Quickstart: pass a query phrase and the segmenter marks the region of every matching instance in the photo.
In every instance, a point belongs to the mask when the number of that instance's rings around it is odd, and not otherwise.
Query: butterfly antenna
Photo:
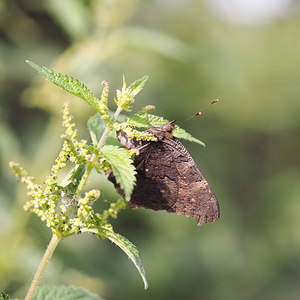
[[[180,126],[194,117],[198,115],[201,115],[202,114],[202,110],[203,110],[209,106],[219,101],[217,100],[219,99],[217,99],[213,100],[213,101],[209,103],[197,112],[195,113],[191,116],[185,120],[180,124],[178,125]]]

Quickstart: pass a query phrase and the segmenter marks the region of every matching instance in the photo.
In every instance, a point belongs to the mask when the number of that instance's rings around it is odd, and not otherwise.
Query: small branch
[[[33,297],[37,289],[42,276],[45,269],[51,257],[54,252],[56,247],[61,239],[58,235],[54,234],[53,235],[50,241],[38,268],[31,283],[31,285],[25,298],[25,300],[31,300]]]
[[[100,147],[101,149],[104,144],[111,130],[108,126],[107,126],[104,131],[99,141],[98,145],[99,149]],[[121,113],[122,109],[119,105],[112,119],[112,122],[116,121],[120,113]]]
[[[85,185],[88,178],[93,167],[93,165],[95,161],[94,157],[96,157],[94,153],[93,155],[92,158],[92,164],[87,166],[87,167],[84,174],[83,175],[77,188],[76,192],[77,196],[78,194],[79,196],[83,189],[83,188]]]
[[[91,159],[91,163],[87,168],[83,176],[77,189],[76,194],[79,195],[82,191],[84,186],[97,159],[97,157],[94,153]],[[98,143],[98,148],[100,148],[101,149],[105,142],[111,130],[107,125],[106,127]],[[123,109],[119,106],[115,112],[112,121],[113,122],[117,119],[122,110]]]

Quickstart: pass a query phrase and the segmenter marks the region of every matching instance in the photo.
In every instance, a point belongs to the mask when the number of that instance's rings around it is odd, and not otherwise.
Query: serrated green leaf
[[[144,85],[148,78],[147,76],[142,77],[144,78],[139,79],[134,82],[127,88],[124,76],[123,77],[123,83],[122,90],[117,90],[117,98],[115,99],[115,103],[122,109],[126,111],[131,111],[131,106],[134,102],[134,98],[142,89]]]
[[[134,264],[135,266],[138,270],[143,280],[145,289],[147,289],[148,285],[145,274],[145,271],[141,261],[139,257],[139,253],[135,245],[133,244],[127,239],[121,235],[114,232],[112,225],[108,223],[105,220],[103,223],[103,219],[102,217],[102,221],[98,223],[98,226],[91,227],[85,230],[98,235],[98,237],[102,239],[107,238],[109,239],[115,244],[123,250]]]
[[[42,286],[44,287],[39,287],[34,297],[32,298],[35,300],[44,300],[46,299],[57,300],[102,300],[104,299],[96,295],[91,293],[85,289],[71,286],[67,287],[68,286]]]
[[[105,142],[105,145],[122,146],[121,145],[119,141],[116,136],[116,131],[114,128],[109,134]]]
[[[127,149],[115,146],[109,145],[105,145],[101,148],[101,152],[104,158],[110,163],[112,167],[113,173],[116,179],[116,181],[120,186],[123,191],[124,191],[126,200],[129,200],[136,181],[135,174],[136,174],[135,169],[132,158],[129,154]]]
[[[89,119],[87,123],[88,128],[94,145],[96,145],[100,139],[101,136],[105,128],[105,123],[101,118],[100,114],[98,112],[91,117]]]
[[[100,112],[99,107],[100,100],[95,96],[93,94],[86,86],[77,79],[76,79],[71,76],[59,73],[56,72],[45,67],[41,67],[37,65],[30,61],[26,61],[27,63],[41,74],[47,79],[56,85],[78,97],[79,97],[85,101],[97,111]]]
[[[135,115],[131,115],[127,121],[127,124],[130,126],[140,128],[149,128],[155,126],[161,126],[168,122],[170,122],[169,121],[159,116],[154,115],[150,114],[133,114]],[[193,142],[195,142],[203,146],[205,146],[205,144],[201,141],[199,139],[195,138],[190,134],[183,129],[179,127],[176,127],[173,132],[174,137],[178,138],[179,139],[184,139]]]
[[[1,291],[0,294],[0,300],[8,300],[11,298],[7,295],[9,294],[7,294],[3,291]]]
[[[98,145],[97,144],[101,137],[106,126],[106,124],[102,119],[98,112],[97,113],[88,119],[87,125],[94,145]],[[112,145],[119,146],[121,145],[117,138],[116,137],[116,130],[114,129],[112,130],[111,130],[105,142],[106,145]],[[126,120],[126,116],[124,115],[120,115],[118,119],[125,121]]]
[[[129,126],[141,128],[149,128],[155,126],[161,126],[169,121],[167,120],[162,117],[150,114],[133,114],[128,118],[127,123]]]
[[[173,136],[179,139],[183,139],[187,140],[191,142],[195,142],[205,147],[205,144],[200,140],[196,138],[195,138],[190,134],[183,129],[178,127],[176,128],[175,128],[173,132]]]
[[[148,79],[148,76],[145,75],[145,76],[137,80],[130,84],[130,87],[129,85],[128,90],[131,96],[134,97],[142,90],[145,84]]]
[[[109,239],[123,250],[134,264],[138,270],[143,280],[144,284],[144,288],[147,290],[148,286],[147,280],[145,275],[145,271],[141,261],[139,257],[139,253],[135,245],[133,244],[127,239],[121,235],[116,233],[111,229],[112,230],[107,230],[105,234],[108,239]]]
[[[76,165],[69,173],[64,179],[61,184],[62,187],[66,188],[66,190],[70,193],[75,193],[82,178],[86,169],[86,166],[82,165]]]

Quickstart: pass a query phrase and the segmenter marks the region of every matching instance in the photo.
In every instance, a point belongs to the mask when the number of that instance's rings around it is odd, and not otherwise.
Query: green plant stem
[[[54,233],[50,241],[38,268],[31,283],[31,285],[25,298],[25,300],[31,300],[33,297],[37,289],[43,273],[51,257],[54,252],[56,247],[61,239],[58,235]]]
[[[108,126],[107,126],[104,131],[99,141],[98,146],[100,149],[103,146],[111,130]],[[123,109],[119,106],[116,111],[112,119],[112,122],[114,122],[118,117],[122,110]]]
[[[94,153],[91,159],[91,164],[89,165],[88,166],[84,174],[81,179],[80,184],[79,184],[77,189],[76,194],[79,195],[83,189],[84,186],[90,174],[97,159],[97,157]],[[106,127],[99,141],[97,146],[101,149],[105,142],[111,130],[109,126],[106,126]],[[122,108],[120,107],[118,107],[112,119],[112,122],[114,122],[118,117],[122,110]]]
[[[87,180],[87,178],[88,178],[93,167],[94,162],[95,164],[95,159],[96,157],[94,153],[91,160],[91,163],[86,169],[84,174],[83,175],[77,188],[76,194],[79,195],[80,195],[81,191],[82,191],[85,184]]]

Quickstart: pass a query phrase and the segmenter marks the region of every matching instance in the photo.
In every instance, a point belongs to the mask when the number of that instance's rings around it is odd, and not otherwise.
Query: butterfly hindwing
[[[169,212],[174,212],[195,218],[199,225],[208,222],[215,221],[219,216],[219,208],[217,200],[211,188],[188,152],[182,144],[174,138],[169,138],[156,142],[152,142],[143,149],[141,154],[135,157],[135,165],[138,166],[137,171],[137,182],[132,194],[130,204],[132,208],[142,207],[149,208],[156,210],[165,210]]]

